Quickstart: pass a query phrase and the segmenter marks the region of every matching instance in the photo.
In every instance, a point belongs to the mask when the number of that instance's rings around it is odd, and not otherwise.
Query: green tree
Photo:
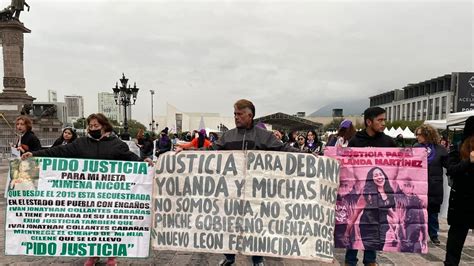
[[[85,122],[86,124],[86,120],[83,116],[83,118],[80,118],[73,123],[74,128],[79,129],[85,129],[86,127]]]
[[[120,124],[117,120],[111,119],[109,119],[109,121],[112,125],[114,128],[121,126],[120,125]]]
[[[140,129],[144,129],[142,130],[146,131],[146,126],[135,120],[128,120],[128,131],[131,137],[131,138],[135,138],[135,137]],[[117,132],[123,132],[123,125],[121,128],[116,121],[114,121],[118,124],[113,124],[114,126],[114,130]]]
[[[331,131],[338,130],[340,124],[343,120],[343,118],[334,118],[331,122],[325,125],[324,126],[324,130],[327,131]]]

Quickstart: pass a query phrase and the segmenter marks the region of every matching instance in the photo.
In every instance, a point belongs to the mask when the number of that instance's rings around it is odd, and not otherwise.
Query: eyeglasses
[[[304,138],[301,138],[297,139],[301,141],[302,140],[306,140]]]

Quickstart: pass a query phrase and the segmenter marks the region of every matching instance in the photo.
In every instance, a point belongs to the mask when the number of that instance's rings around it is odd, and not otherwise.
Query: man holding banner
[[[290,146],[286,146],[273,135],[270,131],[254,126],[253,119],[255,115],[255,106],[251,101],[244,99],[240,99],[234,105],[234,116],[236,128],[230,130],[224,133],[214,144],[211,148],[218,150],[267,150],[280,151],[299,152],[299,150]],[[235,254],[225,254],[225,258],[218,265],[224,266],[228,266],[235,263]],[[264,266],[263,257],[262,256],[252,256],[253,265]]]
[[[365,130],[359,131],[349,142],[349,147],[396,147],[396,144],[393,139],[383,133],[385,126],[385,115],[386,111],[382,108],[378,107],[370,107],[364,111],[364,118]],[[364,257],[363,261],[364,265],[376,265],[376,250],[364,250]],[[346,249],[345,263],[349,265],[357,265],[357,256],[358,250],[354,249]]]

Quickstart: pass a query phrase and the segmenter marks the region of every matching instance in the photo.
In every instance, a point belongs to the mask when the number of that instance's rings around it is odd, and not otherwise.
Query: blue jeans
[[[434,238],[438,238],[439,225],[438,218],[438,213],[430,213],[429,211],[428,216],[428,232],[431,239]]]
[[[349,266],[353,266],[357,265],[358,260],[357,258],[358,250],[348,249],[346,250],[345,259],[345,263],[349,265]],[[363,261],[364,265],[370,263],[375,263],[376,261],[376,251],[374,250],[364,250],[364,254]]]

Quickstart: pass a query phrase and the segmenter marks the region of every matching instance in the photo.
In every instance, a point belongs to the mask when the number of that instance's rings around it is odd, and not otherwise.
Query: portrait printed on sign
[[[342,153],[330,148],[326,154],[338,158],[341,163],[340,182],[336,205],[335,247],[365,250],[378,250],[398,252],[427,253],[427,170],[426,155],[424,149],[411,149],[399,152],[394,148],[369,149],[374,152],[369,153],[367,148],[348,148],[347,152]]]
[[[8,188],[10,190],[37,190],[38,185],[39,173],[39,169],[37,161],[35,159],[21,160],[18,159],[10,161],[10,177],[9,175],[10,180]]]

